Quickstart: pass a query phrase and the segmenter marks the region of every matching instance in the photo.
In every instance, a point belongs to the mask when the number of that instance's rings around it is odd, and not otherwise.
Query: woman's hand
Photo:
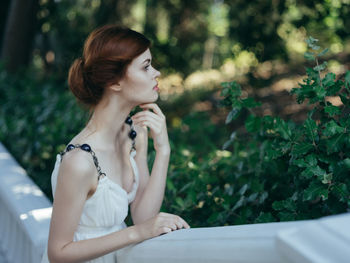
[[[178,229],[184,228],[188,229],[190,227],[186,221],[179,216],[172,214],[161,212],[154,217],[140,224],[135,225],[136,230],[141,240],[144,240],[158,236],[162,234],[165,234]]]
[[[150,128],[150,132],[154,142],[154,147],[156,151],[165,154],[170,154],[170,146],[168,138],[166,122],[166,118],[156,103],[149,103],[145,104],[138,105],[144,110],[137,113],[131,117],[134,123],[134,124],[138,124],[142,126],[146,126]],[[154,111],[147,110],[149,109]]]

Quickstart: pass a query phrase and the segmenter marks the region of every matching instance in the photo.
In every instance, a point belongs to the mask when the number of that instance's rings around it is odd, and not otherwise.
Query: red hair
[[[105,88],[116,83],[125,77],[127,67],[134,59],[145,51],[151,46],[151,42],[143,35],[126,27],[118,25],[106,25],[91,32],[84,44],[83,56],[74,61],[69,70],[68,80],[69,88],[78,100],[78,101],[91,108],[97,105],[103,96]]]

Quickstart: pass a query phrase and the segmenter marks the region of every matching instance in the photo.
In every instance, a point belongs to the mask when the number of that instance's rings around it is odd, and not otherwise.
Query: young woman
[[[163,200],[170,152],[165,116],[155,102],[158,97],[157,79],[161,73],[151,66],[150,41],[141,34],[123,26],[108,25],[93,31],[85,42],[82,58],[75,60],[69,71],[68,81],[70,89],[79,101],[91,109],[92,115],[85,128],[70,141],[65,150],[58,155],[51,179],[54,198],[48,245],[41,262],[105,262],[116,262],[116,250],[174,230],[190,227],[184,220],[176,215],[159,212]],[[152,170],[150,175],[147,162],[148,127],[153,140],[156,154]],[[127,216],[129,205],[134,226],[127,227],[124,221]],[[138,105],[144,110],[130,117],[131,110]]]

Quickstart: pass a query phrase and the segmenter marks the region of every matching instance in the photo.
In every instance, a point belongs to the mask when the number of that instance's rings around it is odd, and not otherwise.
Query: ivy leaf
[[[340,111],[339,107],[333,105],[329,105],[325,107],[324,110],[330,117],[332,117],[336,115],[340,114],[341,111]]]
[[[323,201],[324,200],[328,199],[328,191],[327,187],[323,185],[316,181],[312,181],[307,189],[304,190],[303,197],[303,201],[307,201],[314,200],[319,197],[321,197]]]

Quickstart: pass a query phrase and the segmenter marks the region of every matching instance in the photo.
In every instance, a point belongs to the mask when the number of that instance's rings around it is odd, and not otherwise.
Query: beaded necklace
[[[92,156],[94,163],[99,175],[98,176],[98,180],[101,176],[105,176],[105,173],[102,172],[97,158],[94,151],[91,149],[90,145],[86,144],[78,144],[72,145],[74,144],[69,144],[64,151],[63,151],[59,153],[61,156],[61,160],[62,162],[62,158],[65,153],[70,151],[76,148],[80,148],[80,149],[90,153]],[[132,127],[131,128],[131,129],[128,135],[129,135],[129,137],[132,141],[132,147],[130,151],[131,152],[134,150],[136,150],[135,145],[135,139],[137,135],[136,131],[134,129],[133,122],[130,116],[128,116],[125,121],[125,123]]]

